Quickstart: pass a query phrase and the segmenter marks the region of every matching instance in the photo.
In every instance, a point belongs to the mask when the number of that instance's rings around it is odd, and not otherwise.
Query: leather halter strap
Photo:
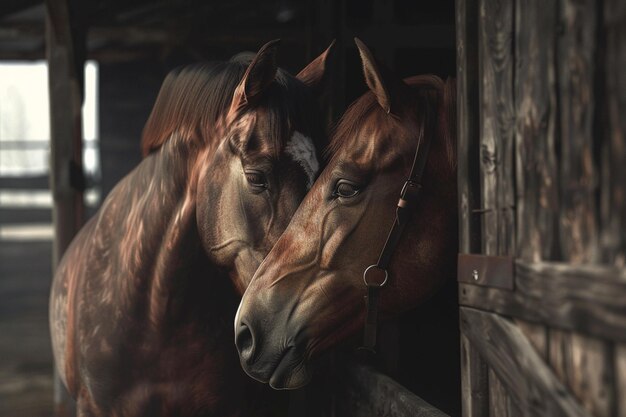
[[[388,268],[406,225],[409,223],[413,211],[418,201],[422,187],[422,180],[431,144],[430,135],[426,133],[427,129],[425,125],[429,119],[426,108],[425,110],[426,116],[421,124],[417,147],[410,173],[402,188],[396,209],[395,220],[389,232],[376,264],[371,265],[363,272],[363,278],[367,288],[366,307],[366,318],[363,345],[360,349],[370,353],[375,353],[377,335],[378,313],[378,302],[379,290],[388,282]]]

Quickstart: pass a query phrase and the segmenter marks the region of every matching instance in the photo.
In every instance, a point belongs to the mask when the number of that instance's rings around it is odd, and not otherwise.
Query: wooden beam
[[[139,25],[125,25],[117,26],[95,25],[89,29],[87,36],[88,43],[118,42],[128,45],[155,44],[180,44],[190,42],[185,31],[184,35],[175,29],[152,28]],[[292,30],[269,28],[263,30],[255,29],[241,32],[230,30],[223,30],[218,33],[213,32],[200,34],[193,39],[193,43],[214,45],[222,43],[237,44],[245,43],[250,44],[258,44],[260,39],[281,38],[281,42],[288,44],[299,43],[301,39],[298,28]],[[21,40],[43,40],[45,36],[45,24],[37,21],[4,22],[0,28],[0,40],[4,41]]]
[[[29,8],[43,3],[43,0],[3,0],[0,4],[0,18],[25,10]]]
[[[622,268],[596,265],[573,266],[569,264],[546,262],[530,263],[517,261],[515,267],[515,290],[511,291],[463,283],[459,284],[459,301],[461,305],[498,313],[567,330],[573,330],[610,340],[626,342],[626,270]]]
[[[493,370],[489,369],[488,373],[489,385],[489,416],[508,417],[513,417],[522,416],[522,414],[508,392],[505,385],[501,381]]]
[[[42,176],[24,177],[0,177],[0,190],[12,189],[13,190],[45,190],[49,189],[50,180],[48,175],[40,175]]]
[[[4,208],[0,208],[0,223],[4,225],[13,224],[51,223],[52,219],[52,210],[49,208]]]
[[[45,59],[45,50],[43,46],[32,50],[14,50],[0,49],[0,60],[5,61],[37,61]]]
[[[560,110],[560,194],[561,198],[560,217],[560,246],[563,259],[575,263],[595,262],[599,260],[596,204],[597,176],[594,159],[594,147],[593,140],[595,46],[597,10],[601,5],[594,0],[563,0],[558,3],[558,19],[563,28],[557,44],[558,95]]]
[[[478,0],[456,0],[455,5],[457,71],[457,120],[458,166],[459,252],[465,254],[481,252],[481,217],[474,212],[481,206],[479,153],[480,145],[479,133],[478,44]],[[489,394],[488,369],[485,362],[465,335],[461,334],[460,340],[461,366],[462,417],[483,417],[489,415]]]
[[[515,75],[515,86],[517,106],[515,130],[516,140],[517,245],[518,249],[517,255],[525,260],[532,261],[558,259],[555,248],[558,242],[556,235],[559,203],[558,180],[558,169],[556,149],[557,105],[556,66],[554,59],[557,27],[556,12],[556,0],[529,0],[525,2],[516,2],[516,32],[515,43],[518,56]]]
[[[538,416],[591,417],[588,413],[582,408],[552,372],[541,357],[536,352],[528,340],[516,325],[510,321],[497,315],[468,308],[461,308],[461,328],[464,333],[484,358],[503,384],[520,409],[525,410],[528,415]]]
[[[381,374],[368,367],[358,364],[351,364],[344,367],[338,377],[337,397],[338,401],[338,415],[350,417],[365,417],[376,416],[399,417],[448,417],[447,415],[414,394],[387,376]]]
[[[457,94],[457,129],[458,151],[459,238],[459,248],[461,253],[478,253],[481,249],[481,232],[480,217],[474,212],[480,208],[479,126],[478,121],[479,96],[478,89],[478,27],[477,0],[456,0]]]
[[[604,19],[606,56],[605,65],[605,74],[599,74],[595,77],[603,79],[605,84],[604,107],[605,120],[601,168],[601,237],[600,241],[602,261],[616,265],[626,265],[626,200],[626,142],[626,74],[623,67],[626,62],[626,10],[622,0],[607,0],[604,4]]]
[[[606,0],[602,16],[605,35],[605,39],[600,39],[598,43],[605,40],[605,73],[599,75],[605,82],[604,107],[606,116],[604,130],[601,169],[601,234],[600,245],[602,261],[623,268],[626,263],[626,200],[622,198],[626,193],[626,119],[626,75],[623,69],[626,58],[626,9],[622,0]],[[614,372],[615,378],[616,416],[626,417],[626,344],[614,344]]]
[[[515,116],[513,94],[513,72],[514,62],[513,51],[514,5],[513,0],[479,0],[479,23],[480,107],[480,149],[482,205],[481,210],[483,214],[482,231],[483,253],[487,255],[514,255],[515,240],[513,162]]]
[[[46,0],[46,53],[48,64],[51,131],[50,184],[54,202],[53,211],[54,236],[53,249],[53,269],[55,269],[63,254],[82,225],[84,209],[82,190],[76,186],[82,182],[82,116],[81,111],[83,96],[85,49],[85,27],[81,27],[78,22],[82,22],[78,1],[68,0]],[[55,369],[54,389],[55,393],[55,417],[68,417],[74,415],[74,405]]]
[[[82,120],[81,109],[83,97],[84,58],[80,47],[76,49],[75,44],[84,42],[84,37],[79,40],[80,34],[75,32],[70,21],[70,9],[67,0],[48,0],[47,5],[47,53],[50,97],[51,143],[50,186],[55,204],[55,261],[59,260],[75,234],[82,225],[82,190],[77,190],[73,185],[75,172],[82,170]]]
[[[462,391],[462,401],[463,417],[484,417],[489,415],[489,399],[488,370],[487,365],[476,349],[473,346],[470,340],[463,334],[461,336],[461,367],[462,373],[461,377]]]

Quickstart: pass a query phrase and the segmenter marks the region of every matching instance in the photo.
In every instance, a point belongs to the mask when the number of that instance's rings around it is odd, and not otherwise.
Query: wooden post
[[[459,251],[465,254],[481,252],[481,220],[477,213],[481,205],[479,156],[480,140],[479,132],[478,45],[478,0],[456,0],[457,92],[458,141],[459,153],[458,179],[459,209]],[[476,350],[466,335],[461,334],[461,365],[462,413],[463,417],[481,417],[489,415],[489,399],[488,368],[486,363]]]
[[[55,270],[63,254],[82,225],[84,208],[83,199],[84,178],[82,167],[82,121],[81,112],[83,93],[85,47],[85,31],[77,23],[74,0],[47,0],[46,33],[46,54],[48,66],[51,131],[50,182],[54,202],[53,209],[54,240],[53,245],[53,270]],[[54,389],[55,417],[61,417],[74,415],[74,405],[55,369]]]

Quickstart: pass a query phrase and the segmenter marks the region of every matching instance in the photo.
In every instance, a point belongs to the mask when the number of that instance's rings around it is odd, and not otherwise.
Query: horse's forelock
[[[275,83],[271,88],[264,101],[265,107],[266,122],[269,129],[269,139],[277,157],[287,144],[294,130],[298,131],[313,139],[316,147],[322,148],[324,145],[321,141],[323,137],[323,131],[316,103],[309,88],[299,80],[285,72],[279,72]]]
[[[243,63],[233,62],[215,62],[185,67],[170,72],[164,81],[142,134],[142,152],[144,156],[159,148],[175,133],[180,133],[185,140],[205,140],[209,138],[197,137],[213,130],[221,114],[228,110],[234,91],[246,68]]]
[[[456,94],[455,79],[449,78],[444,82],[439,77],[432,75],[421,75],[408,78],[404,80],[416,94],[426,93],[430,90],[435,92],[435,99],[436,107],[430,111],[430,117],[438,119],[437,132],[438,139],[443,141],[447,159],[450,169],[456,169],[457,158],[456,149]],[[394,119],[385,113],[378,104],[373,93],[369,91],[352,103],[338,123],[332,130],[332,141],[323,153],[327,161],[332,158],[345,146],[349,146],[351,140],[355,138],[367,123],[377,123],[379,128],[381,123],[393,124]],[[433,105],[432,100],[428,99],[426,105]]]

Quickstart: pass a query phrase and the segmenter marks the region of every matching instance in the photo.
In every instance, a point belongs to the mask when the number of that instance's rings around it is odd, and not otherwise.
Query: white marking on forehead
[[[316,155],[316,153],[312,139],[295,130],[292,136],[285,148],[285,152],[291,156],[293,160],[303,168],[308,178],[308,188],[310,189],[312,186],[319,169],[319,164]]]

